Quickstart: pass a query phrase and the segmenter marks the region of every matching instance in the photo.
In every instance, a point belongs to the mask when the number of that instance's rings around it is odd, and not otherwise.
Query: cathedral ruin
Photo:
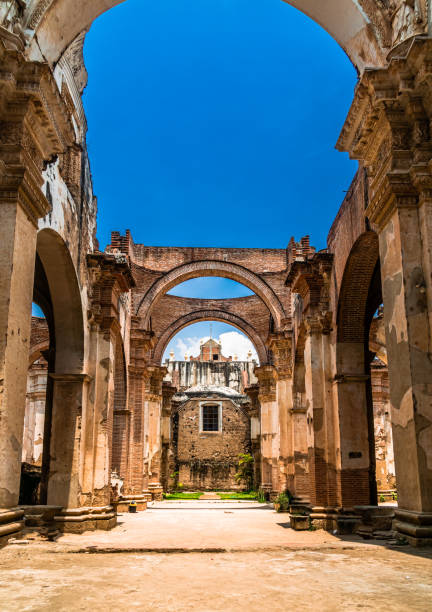
[[[291,238],[284,249],[151,247],[133,242],[133,231],[113,231],[109,246],[96,241],[96,212],[105,208],[93,193],[86,142],[86,120],[81,97],[87,79],[82,53],[85,35],[94,20],[121,0],[12,0],[0,6],[0,544],[21,534],[32,505],[56,507],[54,522],[60,532],[111,529],[116,523],[111,475],[121,480],[120,501],[159,499],[169,488],[172,473],[189,490],[233,489],[236,458],[241,452],[254,455],[256,486],[270,501],[286,490],[305,506],[313,526],[340,533],[350,533],[361,519],[361,509],[398,494],[393,528],[415,547],[432,544],[432,51],[430,5],[426,0],[330,0],[326,2],[288,1],[323,26],[346,52],[360,75],[352,104],[336,146],[359,162],[359,169],[334,219],[329,218],[327,247],[317,252],[307,236]],[[225,321],[242,331],[253,343],[260,363],[228,359],[214,340],[202,345],[200,355],[163,362],[164,351],[172,337],[187,325],[200,321]],[[229,299],[186,299],[167,293],[181,282],[204,276],[226,277],[247,286],[254,295]],[[31,317],[32,301],[41,307],[45,318]]]

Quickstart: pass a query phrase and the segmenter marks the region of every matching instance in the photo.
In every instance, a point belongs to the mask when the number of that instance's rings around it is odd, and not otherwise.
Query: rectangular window
[[[214,361],[218,360],[218,355],[216,354],[217,355],[213,355],[213,359]]]
[[[215,432],[219,431],[219,405],[203,405],[202,408],[202,432]]]

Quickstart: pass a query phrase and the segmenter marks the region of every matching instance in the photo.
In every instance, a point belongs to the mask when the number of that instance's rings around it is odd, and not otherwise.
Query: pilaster
[[[25,59],[18,37],[0,28],[0,62],[2,66],[0,77],[0,307],[0,410],[2,416],[0,423],[0,507],[9,508],[17,504],[19,495],[21,452],[25,406],[26,383],[29,346],[37,228],[38,219],[50,212],[50,204],[41,189],[43,182],[42,174],[44,163],[73,144],[74,134],[72,122],[48,67]]]
[[[270,494],[275,495],[279,490],[279,468],[278,464],[279,450],[279,423],[277,405],[277,371],[275,367],[271,365],[264,365],[254,369],[259,382],[259,391],[258,398],[260,403],[261,413],[261,484],[260,488]]]
[[[432,345],[431,228],[431,169],[432,147],[430,124],[432,117],[432,38],[420,37],[413,40],[391,59],[386,69],[366,71],[358,85],[355,98],[338,143],[339,149],[349,152],[351,157],[360,160],[367,168],[369,180],[369,203],[365,214],[378,233],[383,287],[384,313],[389,370],[393,436],[400,521],[397,526],[413,544],[419,545],[432,539],[430,515],[432,511],[432,419],[430,411],[432,398],[430,353]]]

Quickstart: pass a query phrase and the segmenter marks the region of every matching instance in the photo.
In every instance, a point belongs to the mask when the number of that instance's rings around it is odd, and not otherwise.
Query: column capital
[[[310,315],[306,315],[304,319],[304,323],[307,335],[327,335],[331,332],[332,326],[332,312],[323,312]]]
[[[118,305],[122,295],[129,292],[135,285],[135,281],[127,257],[123,255],[102,253],[87,254],[87,266],[90,272],[92,280],[90,294],[90,307],[88,311],[88,320],[98,325],[101,330],[109,330],[115,332],[120,331],[119,310]]]
[[[348,152],[351,158],[361,161],[367,169],[369,184],[369,202],[365,214],[378,230],[384,227],[395,209],[417,206],[422,196],[423,187],[430,194],[430,185],[426,179],[426,185],[422,182],[429,170],[428,165],[432,156],[432,143],[430,137],[431,112],[429,103],[432,80],[432,38],[421,37],[412,39],[407,47],[391,59],[388,67],[365,71],[356,89],[355,96],[337,144],[339,150]],[[411,171],[416,166],[427,172]]]
[[[284,379],[291,378],[292,374],[292,351],[293,341],[292,332],[285,332],[270,334],[267,343],[268,347],[272,353],[273,357],[273,362],[277,370],[278,379],[280,380]]]
[[[276,391],[277,375],[277,371],[275,367],[271,365],[266,365],[255,368],[254,372],[258,379],[259,383],[259,400],[262,402],[270,402],[276,400]]]
[[[0,147],[0,203],[18,202],[36,226],[39,217],[44,217],[51,209],[51,204],[42,192],[44,163],[73,146],[75,139],[75,132],[71,114],[62,97],[50,69],[46,64],[27,61],[22,53],[7,48],[0,39],[0,60],[2,67],[0,78],[0,121],[2,136]]]
[[[330,281],[330,277],[333,266],[334,255],[326,251],[317,252],[309,246],[309,242],[307,240],[307,249],[301,248],[305,240],[298,244],[291,239],[288,251],[288,256],[289,262],[288,269],[288,273],[285,284],[291,288],[292,293],[298,294],[301,298],[301,307],[303,313],[310,313],[329,309],[330,303],[329,291]]]
[[[166,367],[160,366],[149,365],[145,367],[143,372],[144,382],[144,391],[146,398],[150,400],[158,401],[162,399],[162,392],[163,380],[166,375],[168,371]]]

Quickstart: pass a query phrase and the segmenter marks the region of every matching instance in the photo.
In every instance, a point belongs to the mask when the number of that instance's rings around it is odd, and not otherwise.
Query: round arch
[[[369,10],[374,14],[369,15],[366,8],[362,8],[357,0],[328,0],[319,2],[315,0],[283,0],[288,4],[298,9],[324,28],[345,51],[360,73],[366,67],[377,67],[385,64],[385,54],[375,32],[385,28],[385,17],[378,7]],[[43,2],[30,2],[26,17],[26,27],[37,32],[30,46],[30,58],[47,61],[54,66],[67,48],[78,35],[89,29],[92,23],[98,16],[125,1],[121,0],[50,0]]]
[[[60,235],[51,229],[42,229],[37,235],[37,253],[42,263],[48,284],[53,312],[56,346],[55,370],[57,374],[75,374],[82,373],[84,354],[84,333],[82,303],[76,272],[68,248]]]
[[[166,347],[174,335],[190,324],[202,321],[216,321],[228,323],[243,332],[252,342],[257,352],[261,366],[267,363],[267,351],[264,342],[254,328],[242,318],[236,315],[222,311],[216,310],[203,310],[190,313],[178,319],[171,324],[160,337],[155,347],[153,355],[154,361],[160,364]]]
[[[337,341],[342,343],[355,342],[364,342],[367,307],[369,292],[379,258],[379,252],[378,235],[372,231],[368,231],[360,235],[353,245],[345,266],[338,303],[337,328]]]
[[[136,316],[142,308],[144,315],[144,326],[147,327],[152,309],[166,292],[175,286],[190,279],[206,276],[215,276],[229,278],[246,286],[254,292],[265,303],[273,318],[277,330],[281,328],[285,314],[279,299],[269,285],[253,272],[239,265],[215,260],[204,260],[185,264],[173,269],[155,282],[143,297],[137,307]]]

